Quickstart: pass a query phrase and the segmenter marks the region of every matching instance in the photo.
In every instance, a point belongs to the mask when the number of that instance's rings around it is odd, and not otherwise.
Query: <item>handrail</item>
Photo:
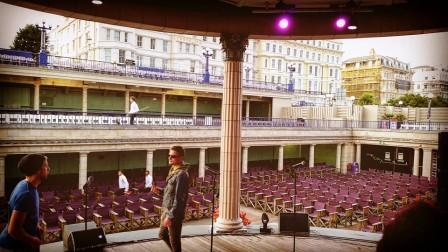
[[[368,121],[349,120],[303,119],[268,118],[264,117],[243,117],[240,124],[244,127],[263,127],[274,128],[283,127],[309,129],[350,129],[354,128],[365,129],[411,130],[416,131],[433,131],[448,130],[448,122],[421,122],[407,121],[398,123],[390,120]],[[37,112],[32,110],[0,110],[0,125],[22,124],[35,125],[49,124],[64,125],[112,125],[117,124],[125,127],[130,124],[130,117],[125,113],[112,112],[108,111],[102,112],[93,112],[83,113],[79,111],[41,111]],[[135,126],[141,127],[150,126],[199,126],[216,127],[221,126],[221,120],[220,116],[212,115],[199,115],[193,116],[190,114],[170,114],[162,115],[159,113],[138,113],[135,117]]]

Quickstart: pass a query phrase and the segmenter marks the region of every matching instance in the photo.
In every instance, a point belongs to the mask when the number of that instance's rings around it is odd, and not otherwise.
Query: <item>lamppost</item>
[[[214,53],[210,53],[206,48],[203,52],[203,56],[204,56],[206,60],[205,69],[203,77],[203,83],[209,83],[210,79],[209,66],[209,56],[210,58],[213,54]]]
[[[36,24],[35,27],[41,31],[41,36],[40,53],[41,53],[45,52],[46,46],[46,30],[50,30],[53,28],[50,26],[45,26],[45,22],[42,22],[42,26],[40,26]]]
[[[245,75],[246,84],[250,83],[249,82],[249,73],[251,69],[250,67],[245,67],[244,69],[246,74]]]
[[[353,128],[354,111],[354,106],[355,96],[350,96],[351,104],[351,128]]]
[[[288,87],[288,91],[294,91],[293,74],[294,73],[296,69],[294,65],[292,65],[292,64],[288,66],[288,70],[290,71],[289,82]]]
[[[432,130],[431,129],[431,106],[433,95],[432,93],[429,93],[427,96],[429,100],[428,103],[428,110],[427,114],[428,124],[428,131]]]
[[[47,57],[46,48],[46,30],[51,30],[51,26],[46,27],[45,24],[45,22],[42,22],[42,26],[40,26],[36,24],[35,27],[41,31],[41,42],[39,56],[39,65],[43,65],[46,66],[48,61]]]

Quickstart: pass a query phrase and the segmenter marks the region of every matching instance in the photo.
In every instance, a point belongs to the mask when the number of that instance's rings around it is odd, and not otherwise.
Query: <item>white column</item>
[[[341,169],[343,174],[346,174],[347,172],[347,165],[348,163],[352,163],[354,159],[354,144],[352,143],[346,143],[342,146],[341,165]]]
[[[147,149],[146,160],[146,170],[148,170],[150,172],[151,176],[155,177],[154,176],[153,169],[153,160],[154,150],[150,149],[148,151]]]
[[[6,177],[5,170],[5,163],[6,155],[0,155],[0,197],[6,196],[5,195],[5,175]]]
[[[429,148],[423,148],[423,161],[422,176],[429,178],[430,178],[431,174],[431,169],[432,161],[431,163],[432,154],[432,150]]]
[[[35,111],[39,111],[40,109],[40,79],[37,83],[37,80],[34,84],[34,103],[33,108]]]
[[[414,148],[414,157],[413,166],[413,170],[412,174],[415,176],[418,176],[419,174],[419,159],[420,149],[418,148]]]
[[[336,162],[336,171],[339,173],[341,173],[341,150],[342,144],[338,143],[340,144],[337,144]]]
[[[357,144],[356,145],[356,162],[358,163],[359,169],[359,173],[361,170],[361,144],[359,143]]]
[[[280,145],[278,151],[278,171],[283,171],[284,157],[284,146],[282,145]]]
[[[194,96],[193,99],[193,118],[196,118],[197,114],[197,101],[198,97],[196,96]]]
[[[88,111],[88,89],[87,87],[83,87],[82,90],[82,109],[83,115],[86,115]]]
[[[250,100],[247,100],[246,103],[245,114],[246,120],[249,120],[250,112]]]
[[[221,34],[221,42],[224,53],[224,79],[222,105],[221,120],[222,124],[221,129],[220,170],[219,216],[217,220],[217,232],[231,232],[242,228],[243,226],[240,216],[240,207],[241,165],[241,146],[242,80],[242,69],[244,52],[248,43],[248,39],[247,35],[235,34]]]
[[[199,157],[199,177],[205,177],[205,160],[206,148],[200,148]]]
[[[243,146],[242,161],[242,173],[245,174],[248,172],[248,150],[249,146]]]
[[[166,107],[166,94],[162,94],[161,103],[161,115],[163,116],[165,115]]]
[[[314,158],[315,144],[311,144],[309,150],[309,166],[310,168],[314,167]]]
[[[130,104],[129,100],[130,98],[129,90],[126,90],[125,93],[125,111],[123,112],[127,113],[129,112],[129,108]]]
[[[88,152],[80,152],[79,161],[79,189],[82,189],[84,184],[87,182],[87,176]]]

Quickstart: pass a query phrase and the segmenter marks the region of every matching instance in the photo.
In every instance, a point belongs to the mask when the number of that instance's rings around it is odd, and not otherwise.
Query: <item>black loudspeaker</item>
[[[438,138],[438,149],[437,172],[437,205],[441,210],[448,211],[448,154],[447,156],[448,150],[448,132],[440,132]]]
[[[309,230],[308,214],[302,213],[280,213],[279,230],[281,232],[295,232],[299,234],[300,235],[308,236],[309,234],[310,228]]]
[[[86,231],[83,227],[80,231],[76,225],[75,228],[79,230],[73,231],[68,234],[67,243],[67,247],[68,251],[101,251],[107,244],[106,236],[103,228],[98,228],[88,225],[88,229]],[[79,226],[84,226],[84,223],[75,224],[75,225],[83,224]]]

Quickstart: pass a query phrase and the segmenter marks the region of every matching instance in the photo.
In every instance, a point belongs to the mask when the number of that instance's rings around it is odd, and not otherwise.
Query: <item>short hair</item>
[[[35,174],[41,169],[44,162],[47,158],[46,156],[39,154],[29,154],[24,156],[23,156],[18,163],[17,168],[23,173],[27,176],[31,176]]]
[[[171,150],[175,151],[178,155],[183,157],[184,155],[184,149],[180,146],[171,146],[170,149]]]
[[[130,96],[130,100],[131,98],[134,102],[136,100],[135,96]]]

